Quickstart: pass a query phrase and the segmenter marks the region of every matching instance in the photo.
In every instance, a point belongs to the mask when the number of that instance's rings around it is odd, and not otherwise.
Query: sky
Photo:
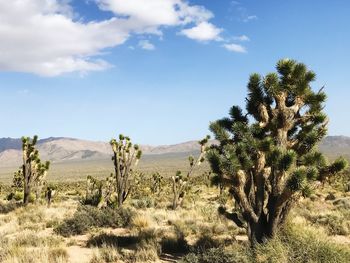
[[[350,119],[348,111],[350,92],[348,78],[350,74],[350,0],[309,0],[243,0],[239,1],[223,0],[19,0],[0,0],[0,137],[17,137],[38,134],[40,138],[53,137],[71,137],[92,140],[107,141],[121,133],[130,136],[134,142],[153,145],[178,143],[202,138],[209,133],[208,126],[210,122],[225,116],[232,105],[244,106],[247,82],[250,74],[256,72],[262,75],[274,71],[277,60],[284,58],[295,59],[304,63],[317,74],[317,80],[313,84],[315,91],[324,85],[328,98],[325,109],[330,118],[329,135],[350,135]]]

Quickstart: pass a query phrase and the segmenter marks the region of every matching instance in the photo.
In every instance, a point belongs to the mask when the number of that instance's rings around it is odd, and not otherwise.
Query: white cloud
[[[186,36],[191,39],[193,39],[199,41],[210,41],[214,40],[219,41],[223,39],[220,36],[220,34],[223,30],[214,26],[214,25],[208,22],[201,22],[201,23],[194,27],[188,29],[184,29],[179,33]]]
[[[162,31],[169,27],[182,27],[192,25],[192,28],[182,30],[180,34],[199,41],[221,40],[220,35],[221,29],[208,22],[213,16],[212,12],[201,6],[191,5],[186,0],[90,0],[98,5],[101,10],[115,13],[112,18],[99,21],[84,22],[75,12],[70,4],[70,0],[14,0],[8,1],[0,0],[0,71],[11,71],[32,73],[44,76],[55,76],[72,72],[86,73],[90,71],[98,71],[108,69],[111,65],[101,58],[109,49],[123,44],[134,34],[150,34],[162,36]],[[155,47],[150,43],[143,43],[147,50]]]
[[[224,44],[223,47],[229,51],[234,52],[241,53],[245,53],[247,52],[245,47],[241,45],[232,43],[230,44]]]
[[[99,22],[84,23],[77,21],[73,21],[70,10],[66,4],[60,4],[55,0],[14,0],[10,1],[0,1],[0,70],[7,71],[27,72],[45,76],[55,76],[64,73],[77,71],[82,73],[90,71],[96,71],[105,69],[111,66],[104,60],[93,58],[97,55],[103,50],[124,43],[127,39],[129,34],[124,21],[116,18]]]
[[[192,22],[196,23],[208,20],[213,17],[213,14],[208,10],[201,6],[192,6],[183,0],[94,0],[97,2],[101,9],[111,11],[116,14],[127,16],[136,24],[138,23],[141,27],[173,26],[183,24],[187,24]]]
[[[233,37],[234,40],[241,41],[241,42],[250,41],[250,38],[249,37],[245,35],[243,35],[239,36]]]
[[[152,51],[150,50],[155,50],[155,46],[151,43],[150,42],[149,40],[142,40],[137,44],[143,49],[148,50]]]
[[[243,19],[244,22],[248,22],[252,20],[256,20],[259,18],[255,15],[249,15],[244,18]]]

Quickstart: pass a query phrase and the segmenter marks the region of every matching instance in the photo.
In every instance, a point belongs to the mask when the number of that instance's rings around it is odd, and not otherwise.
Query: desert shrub
[[[114,209],[106,207],[107,208],[100,209],[90,206],[80,206],[73,216],[73,217],[65,220],[58,226],[53,230],[57,233],[63,236],[67,237],[73,235],[77,235],[86,233],[90,229],[94,227],[124,227],[129,225],[134,214],[130,209],[124,208]]]
[[[166,236],[162,238],[161,243],[161,248],[162,252],[169,253],[187,253],[189,250],[189,246],[185,238],[185,235],[181,228],[174,226],[175,232],[175,236]]]
[[[136,199],[131,202],[132,206],[138,209],[142,209],[154,207],[154,200],[149,197],[143,197],[139,199]]]
[[[147,247],[151,246],[160,252],[160,248],[157,241],[157,232],[151,228],[141,229],[137,235],[123,236],[119,236],[112,234],[105,233],[94,235],[88,240],[87,245],[89,247],[120,247],[118,248],[125,247]]]
[[[269,262],[274,263],[284,262],[291,263],[297,263],[301,262],[310,263],[320,262],[325,263],[343,263],[350,262],[350,248],[333,243],[328,240],[326,235],[317,229],[300,225],[287,225],[275,238],[264,244],[258,245],[251,254],[251,261],[261,263]]]
[[[16,191],[13,196],[13,199],[17,201],[19,201],[23,200],[23,196],[24,196],[23,192],[20,192]]]
[[[183,236],[178,237],[178,236],[172,237],[174,236],[166,236],[168,237],[163,237],[161,240],[161,251],[165,253],[187,253],[189,249],[189,246],[187,242]]]
[[[198,249],[184,257],[181,262],[186,263],[199,263],[219,262],[262,263],[314,263],[318,262],[327,263],[345,263],[350,262],[350,248],[343,245],[330,242],[325,234],[318,229],[300,224],[296,225],[288,224],[272,239],[262,244],[258,244],[253,248],[245,245],[233,244],[225,248],[223,246],[206,249]]]
[[[26,209],[23,208],[16,211],[17,216],[18,220],[18,224],[22,226],[23,225],[27,226],[30,224],[35,224],[42,223],[44,220],[45,216],[44,211],[33,205],[30,205],[25,208]]]
[[[94,206],[97,207],[101,201],[102,197],[101,198],[101,194],[97,193],[94,193],[93,195],[86,197],[81,198],[80,201],[81,204],[84,205]],[[74,195],[76,195],[75,193]]]
[[[46,228],[54,228],[59,226],[60,222],[58,219],[50,219],[52,220],[48,220],[46,223]]]
[[[87,243],[88,248],[89,247],[127,247],[135,245],[139,242],[139,240],[138,236],[119,236],[111,234],[103,233],[101,234],[95,235],[90,238]]]
[[[19,204],[15,202],[0,202],[0,214],[6,214],[10,212],[15,210],[18,206],[19,208]]]
[[[68,262],[68,258],[69,258],[67,251],[63,248],[57,247],[55,248],[51,248],[48,252],[48,258],[50,263],[57,263]]]
[[[212,235],[206,234],[205,234],[201,236],[200,237],[193,246],[195,250],[203,251],[207,250],[211,248],[217,248],[221,246],[221,243],[217,240],[212,237]]]
[[[147,262],[156,262],[158,259],[158,254],[157,249],[152,246],[139,246],[141,247],[137,247],[135,253],[131,254],[131,257],[125,259],[127,263],[128,262],[138,262],[142,263]]]
[[[344,218],[339,214],[324,214],[326,215],[315,216],[311,218],[311,221],[316,224],[326,227],[327,231],[330,235],[348,235],[350,232],[350,222],[346,222],[345,218]]]
[[[42,246],[49,247],[57,247],[62,241],[62,239],[57,236],[51,235],[53,236],[46,236],[48,237],[37,235],[37,233],[33,231],[26,230],[19,235],[12,241],[11,245],[21,247],[38,247]]]
[[[349,247],[342,246],[334,243],[330,242],[325,235],[321,232],[313,228],[307,227],[301,227],[298,225],[288,225],[283,231],[280,235],[281,240],[289,253],[290,262],[319,262],[328,263],[334,262],[341,263],[350,262],[350,251]]]
[[[244,261],[237,261],[231,253],[227,251],[220,247],[221,248],[213,248],[197,253],[191,253],[185,256],[180,262],[183,263],[235,263],[240,263]]]
[[[118,262],[118,261],[120,258],[120,256],[116,248],[115,247],[111,247],[105,246],[101,248],[100,248],[97,255],[95,253],[93,256],[91,260],[90,259],[90,263],[111,263]]]
[[[24,197],[24,195],[23,191],[14,191],[16,192],[11,192],[6,196],[6,200],[11,201],[11,200],[18,201],[22,201]],[[29,203],[33,203],[34,202],[36,198],[34,193],[30,193],[28,197],[28,201]]]
[[[157,231],[153,228],[143,228],[142,230],[141,228],[138,234],[138,247],[154,247],[159,254],[161,252],[161,248],[158,243],[157,238]]]
[[[46,262],[55,263],[68,263],[68,255],[65,250],[61,248],[47,249],[43,248],[31,250],[29,254],[27,249],[14,246],[9,248],[5,253],[1,259],[1,251],[0,256],[1,262],[5,262],[28,263],[48,263]]]
[[[181,232],[184,237],[194,234],[197,234],[200,230],[198,225],[196,221],[194,220],[170,220],[169,219],[168,224],[173,226],[177,234]]]
[[[133,217],[131,224],[131,226],[137,230],[145,229],[146,228],[150,227],[151,223],[151,219],[144,215],[137,215]]]

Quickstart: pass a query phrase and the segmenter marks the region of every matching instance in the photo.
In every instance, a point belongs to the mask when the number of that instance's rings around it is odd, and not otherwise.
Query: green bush
[[[13,199],[17,201],[22,201],[24,197],[24,196],[23,192],[20,192],[16,191],[13,196]]]
[[[101,209],[91,206],[80,206],[71,219],[69,218],[63,221],[63,223],[58,226],[54,229],[54,232],[63,236],[67,237],[73,235],[77,235],[86,233],[89,230],[94,227],[125,227],[129,225],[134,214],[130,209],[123,208],[117,209],[108,208],[108,207]]]

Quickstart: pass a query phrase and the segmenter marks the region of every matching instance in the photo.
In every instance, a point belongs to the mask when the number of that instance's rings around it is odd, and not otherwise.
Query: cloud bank
[[[147,34],[160,35],[169,27],[179,27],[179,34],[201,42],[206,41],[221,40],[221,29],[208,21],[213,18],[214,14],[202,6],[192,5],[183,0],[92,0],[98,6],[101,12],[105,11],[112,12],[114,17],[100,21],[91,21],[85,22],[79,18],[67,0],[16,0],[6,1],[0,0],[0,70],[32,73],[43,76],[56,76],[66,73],[74,72],[85,73],[91,71],[100,71],[111,67],[110,63],[102,59],[102,53],[108,52],[108,49],[124,44],[132,35],[142,35]],[[148,41],[139,41],[139,47],[148,50],[155,49],[154,45]]]

